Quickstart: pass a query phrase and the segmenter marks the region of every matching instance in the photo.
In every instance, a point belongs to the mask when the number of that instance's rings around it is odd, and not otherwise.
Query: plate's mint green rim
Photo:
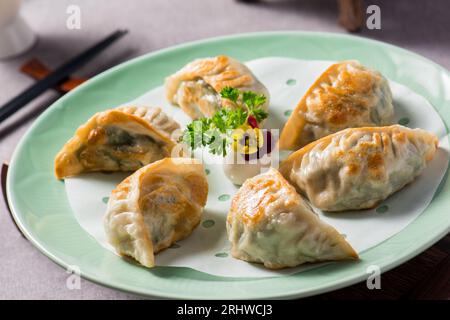
[[[361,254],[361,261],[337,263],[290,276],[258,279],[238,279],[217,277],[186,268],[174,268],[160,267],[150,270],[132,264],[104,249],[80,227],[71,212],[62,182],[56,180],[53,176],[53,157],[61,146],[73,133],[76,128],[95,112],[128,101],[161,84],[164,77],[194,58],[226,53],[243,61],[265,56],[280,56],[316,60],[333,60],[356,59],[379,70],[389,78],[405,85],[422,95],[434,105],[448,128],[450,121],[450,103],[446,98],[450,76],[449,72],[430,60],[395,46],[373,40],[341,34],[287,31],[234,35],[192,42],[145,55],[117,66],[97,76],[57,101],[38,118],[19,143],[13,155],[7,182],[7,193],[14,218],[22,232],[36,247],[51,259],[65,268],[75,265],[79,267],[83,277],[106,286],[146,296],[193,299],[288,298],[308,296],[337,289],[367,279],[367,266],[376,265],[384,272],[404,262],[423,251],[450,231],[450,216],[445,213],[450,204],[450,183],[445,177],[431,203],[417,219],[399,233],[377,246]]]

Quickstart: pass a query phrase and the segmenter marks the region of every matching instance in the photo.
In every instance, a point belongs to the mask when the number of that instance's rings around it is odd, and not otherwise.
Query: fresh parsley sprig
[[[260,108],[266,101],[266,96],[262,94],[258,94],[252,91],[246,91],[242,92],[238,89],[230,87],[226,87],[221,90],[220,94],[222,98],[227,99],[238,105],[240,99],[242,105],[238,107],[244,108],[248,110],[248,116],[254,116],[258,123],[262,122],[269,115],[266,111]]]
[[[240,90],[235,88],[230,87],[226,87],[221,90],[220,94],[222,98],[227,99],[235,103],[236,103],[240,95]]]
[[[231,134],[234,130],[250,122],[252,116],[257,122],[257,124],[261,123],[269,114],[260,107],[266,102],[266,97],[262,94],[258,94],[252,91],[245,91],[243,92],[238,89],[230,87],[226,87],[221,90],[220,94],[223,99],[231,100],[238,108],[232,109],[223,107],[219,110],[210,118],[201,118],[193,121],[188,125],[181,138],[181,140],[193,150],[200,147],[208,147],[209,153],[225,156],[227,152],[227,148],[233,141]]]

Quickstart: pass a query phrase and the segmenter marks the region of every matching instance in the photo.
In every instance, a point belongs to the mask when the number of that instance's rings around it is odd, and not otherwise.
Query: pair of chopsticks
[[[29,76],[37,81],[41,80],[50,74],[52,70],[36,58],[32,58],[24,63],[20,68],[21,72]],[[74,89],[81,84],[89,79],[85,77],[76,77],[70,76],[57,85],[54,89],[56,89],[59,93],[64,94]]]
[[[95,45],[89,48],[58,68],[48,75],[25,90],[17,96],[2,106],[0,108],[0,123],[47,90],[59,84],[70,76],[74,72],[93,58],[106,48],[129,32],[126,30],[118,30],[99,42]]]

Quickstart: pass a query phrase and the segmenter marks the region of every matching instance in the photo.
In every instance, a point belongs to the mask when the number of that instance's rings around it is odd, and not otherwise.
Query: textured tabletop
[[[332,0],[267,0],[254,4],[247,4],[229,0],[135,0],[131,1],[113,0],[24,0],[22,14],[40,39],[28,53],[13,59],[0,61],[0,106],[34,81],[17,71],[19,66],[30,57],[37,57],[49,66],[57,66],[115,29],[122,27],[130,30],[130,34],[77,73],[83,76],[91,76],[116,64],[148,52],[188,41],[222,35],[257,31],[280,30],[303,30],[345,32],[337,23],[337,2]],[[24,299],[86,299],[90,298],[113,299],[134,299],[138,297],[100,286],[85,280],[81,280],[81,290],[69,290],[66,285],[68,274],[36,249],[18,233],[7,213],[4,203],[0,200],[0,298]],[[362,30],[359,35],[385,41],[405,48],[420,54],[450,69],[450,21],[445,13],[450,11],[450,2],[446,0],[374,1],[365,2],[380,5],[382,15],[381,30]],[[16,144],[39,113],[58,96],[50,90],[0,126],[0,162],[9,161]],[[399,275],[408,271],[408,264],[419,264],[434,269],[435,265],[446,266],[447,272],[443,273],[448,281],[448,239],[437,248],[429,249],[429,256],[419,257],[400,267]],[[338,291],[326,297],[339,298],[364,296],[383,297],[384,292],[370,293],[362,285]],[[66,28],[67,7],[73,3],[81,8],[81,30],[70,30]],[[399,297],[394,270],[386,278],[392,281],[390,288],[384,297],[394,298]],[[408,278],[400,279],[403,283],[409,281],[416,282],[411,273]],[[418,292],[414,297],[420,297],[423,292]],[[403,284],[403,290],[412,291]],[[423,275],[425,268],[416,274]]]

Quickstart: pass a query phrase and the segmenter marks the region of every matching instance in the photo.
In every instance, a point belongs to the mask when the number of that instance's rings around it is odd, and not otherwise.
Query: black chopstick
[[[107,37],[92,47],[86,50],[58,68],[41,80],[36,83],[8,102],[0,107],[0,123],[14,113],[48,89],[53,87],[61,82],[75,71],[94,57],[107,47],[129,32],[126,30],[118,30]]]

